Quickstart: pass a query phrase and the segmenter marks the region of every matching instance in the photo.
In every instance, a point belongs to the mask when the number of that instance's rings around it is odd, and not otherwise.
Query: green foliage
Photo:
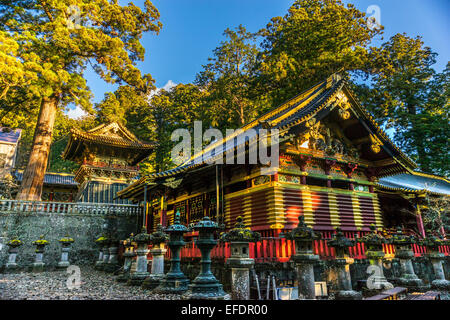
[[[75,103],[89,113],[93,112],[91,102],[92,95],[84,77],[84,72],[89,65],[105,81],[111,83],[126,83],[144,92],[149,92],[153,87],[153,80],[150,75],[142,75],[135,63],[143,60],[145,51],[139,40],[145,32],[158,33],[162,25],[159,21],[159,12],[149,0],[144,1],[144,10],[131,3],[121,6],[117,1],[95,0],[48,0],[42,1],[23,0],[19,1],[0,1],[0,99],[8,101],[15,99],[27,100],[24,96],[37,99],[38,103],[31,109],[47,110],[39,114],[39,121],[45,129],[36,130],[33,140],[45,147],[31,149],[33,162],[28,164],[25,174],[36,171],[37,185],[41,185],[44,176],[41,171],[46,169],[48,153],[48,142],[51,138],[54,121],[53,112],[55,107],[65,108],[69,103]],[[18,198],[33,198],[37,195],[29,194],[31,179],[23,182]],[[27,113],[20,105],[12,105],[22,113]]]
[[[288,14],[283,17],[274,17],[261,33],[264,37],[263,46],[264,50],[260,56],[260,62],[261,76],[264,82],[264,91],[269,91],[273,103],[278,104],[293,97],[302,91],[307,89],[331,74],[342,69],[356,72],[367,71],[370,65],[369,58],[369,45],[376,34],[381,34],[383,30],[370,29],[367,24],[365,14],[357,9],[351,4],[345,5],[339,0],[298,0],[288,9]]]
[[[441,228],[444,228],[445,233],[449,235],[450,229],[450,198],[447,196],[432,196],[427,194],[425,198],[425,207],[422,213],[424,225],[425,229],[430,231],[435,234],[441,234]]]
[[[213,126],[223,128],[236,128],[242,126],[256,117],[259,113],[259,107],[256,103],[255,94],[255,66],[257,55],[259,51],[255,43],[256,35],[249,32],[241,25],[234,31],[227,29],[223,32],[227,40],[222,42],[213,52],[214,56],[208,59],[210,61],[197,76],[196,83],[209,92],[205,102],[208,106],[207,111],[208,118]]]
[[[13,5],[6,1],[0,1],[0,125],[25,129],[20,147],[25,160],[30,149],[34,133],[33,129],[43,97],[57,96],[61,110],[71,103],[76,103],[91,115],[81,120],[71,120],[58,111],[53,136],[55,141],[51,147],[49,170],[71,172],[75,164],[62,161],[59,156],[65,145],[64,137],[71,127],[91,128],[98,124],[113,121],[123,122],[140,140],[159,142],[155,153],[141,164],[142,173],[163,171],[173,167],[170,157],[170,151],[174,143],[170,140],[171,134],[177,128],[193,129],[194,120],[202,120],[204,129],[211,125],[222,130],[239,127],[339,70],[344,70],[351,79],[350,83],[364,104],[387,129],[395,129],[394,139],[399,146],[418,163],[422,170],[448,176],[450,170],[448,126],[449,120],[449,67],[440,74],[432,69],[436,55],[419,37],[411,38],[404,34],[398,34],[379,47],[370,47],[372,40],[383,33],[383,29],[369,29],[365,14],[350,4],[346,5],[340,0],[296,0],[284,17],[274,17],[263,30],[251,34],[242,24],[233,30],[226,28],[223,40],[197,75],[195,84],[180,84],[170,90],[155,92],[151,75],[141,75],[135,63],[143,58],[145,52],[140,42],[143,32],[159,33],[161,26],[157,9],[147,0],[143,10],[132,4],[122,6],[113,1],[98,0],[90,1],[75,0],[65,1],[48,0],[39,2],[22,0]],[[121,84],[114,93],[107,93],[102,102],[91,108],[91,92],[84,81],[84,70],[91,65],[104,81]],[[67,9],[72,3],[81,9],[81,23],[78,28],[68,28]],[[355,83],[362,76],[366,83]]]
[[[371,55],[373,63],[371,86],[363,85],[356,88],[364,105],[368,107],[380,122],[386,125],[386,127],[395,129],[394,138],[398,145],[417,162],[422,171],[446,175],[450,172],[449,143],[448,131],[449,117],[448,88],[449,84],[448,67],[442,74],[436,74],[432,66],[435,62],[436,54],[429,47],[425,47],[421,37],[411,38],[403,34],[397,34],[379,48],[373,48]],[[437,158],[436,154],[441,154]]]

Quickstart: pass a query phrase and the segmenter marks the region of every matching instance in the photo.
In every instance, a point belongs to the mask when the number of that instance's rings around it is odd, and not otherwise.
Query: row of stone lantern
[[[137,235],[123,241],[124,249],[124,266],[116,281],[126,282],[131,285],[139,285],[156,293],[167,294],[182,294],[182,299],[229,299],[230,295],[225,292],[222,286],[211,271],[211,260],[210,255],[218,240],[214,240],[214,234],[219,228],[218,224],[205,217],[192,228],[200,233],[195,243],[201,252],[200,271],[198,275],[191,283],[181,270],[180,265],[180,251],[185,244],[183,235],[190,230],[180,223],[180,215],[177,211],[172,225],[165,229],[161,225],[157,226],[157,231],[152,234],[147,234],[145,228]],[[255,261],[249,258],[249,242],[256,241],[260,238],[259,233],[250,231],[242,222],[242,218],[238,217],[235,227],[228,233],[222,234],[220,240],[230,242],[231,248],[231,256],[227,262],[232,271],[232,299],[250,299],[250,289],[249,273]],[[106,237],[101,237],[96,241],[102,246],[96,266],[99,269],[107,270],[101,265],[107,265],[109,257],[104,258],[110,251],[105,250],[109,242]],[[167,250],[165,246],[166,240],[171,251],[170,270],[164,275],[164,255]],[[151,273],[147,273],[147,262],[148,246],[151,242],[152,264]],[[136,255],[136,270],[131,272],[131,262]],[[134,244],[137,244],[137,249],[134,253]]]
[[[428,251],[427,255],[433,266],[436,279],[431,284],[432,288],[450,291],[450,282],[445,277],[442,265],[445,255],[439,252],[439,247],[447,242],[432,236],[418,242],[414,237],[405,235],[399,228],[392,238],[388,240],[376,231],[376,227],[370,226],[371,232],[356,241],[346,238],[340,228],[336,228],[336,232],[331,240],[326,241],[329,247],[335,248],[336,258],[333,263],[338,271],[338,290],[334,298],[341,300],[357,300],[362,299],[361,293],[353,290],[350,275],[350,265],[355,261],[348,256],[349,248],[355,246],[356,242],[364,243],[366,247],[366,256],[370,263],[372,275],[370,277],[371,282],[368,287],[374,290],[384,290],[393,288],[392,284],[385,278],[383,271],[383,259],[385,255],[382,244],[393,243],[396,247],[396,253],[395,258],[400,261],[402,272],[396,283],[413,290],[423,291],[428,288],[415,274],[412,263],[414,256],[412,249],[412,244],[418,243],[427,247]],[[314,275],[313,266],[320,258],[312,252],[313,241],[320,239],[319,235],[306,225],[303,216],[299,216],[299,222],[296,228],[284,236],[295,241],[296,252],[291,259],[295,264],[297,272],[298,286],[298,299],[315,299]]]
[[[123,271],[117,280],[151,289],[156,293],[170,293],[183,294],[184,299],[225,299],[229,298],[211,271],[210,252],[217,243],[212,234],[220,228],[206,216],[192,228],[200,232],[196,243],[201,252],[201,271],[191,284],[180,268],[180,252],[185,243],[182,235],[190,230],[180,223],[180,213],[176,212],[173,224],[164,230],[163,226],[158,226],[157,231],[149,236],[144,227],[140,234],[131,237],[123,242],[125,246]],[[363,242],[366,247],[366,255],[374,274],[370,277],[373,290],[385,290],[394,287],[388,282],[383,273],[383,244],[392,243],[396,246],[396,258],[400,261],[402,272],[396,283],[412,289],[423,290],[427,288],[414,272],[411,260],[414,256],[411,245],[417,242],[413,237],[404,235],[399,229],[389,241],[371,226],[371,232],[363,237],[356,240],[347,239],[339,227],[332,239],[327,241],[329,247],[335,248],[336,256],[334,263],[338,271],[338,290],[335,297],[341,300],[355,300],[363,298],[361,293],[352,290],[350,267],[354,260],[348,256],[349,248],[355,246],[356,242]],[[226,262],[231,269],[232,299],[249,299],[249,273],[255,261],[249,258],[249,242],[258,241],[259,235],[245,227],[242,218],[238,217],[235,228],[222,235],[220,240],[230,242],[231,256]],[[285,236],[295,241],[296,251],[292,258],[297,270],[299,299],[315,299],[314,264],[320,259],[313,251],[313,241],[320,239],[320,235],[307,226],[303,216],[299,216],[299,225]],[[428,256],[432,262],[436,277],[432,284],[436,288],[448,290],[449,284],[443,273],[442,260],[446,257],[438,251],[438,247],[443,244],[442,240],[430,236],[421,244],[426,245],[429,251]],[[164,275],[164,255],[166,251],[165,244],[167,240],[171,251],[170,270]],[[111,249],[100,251],[98,265],[107,264],[110,260]],[[147,273],[147,262],[148,246],[151,242],[153,246],[151,252],[153,257],[151,273]],[[131,262],[136,255],[136,271],[130,274]],[[137,251],[133,251],[133,243],[137,243]],[[99,242],[109,242],[106,238]]]
[[[44,271],[45,265],[43,258],[45,247],[50,243],[46,240],[42,234],[39,239],[31,243],[36,247],[35,252],[35,259],[32,266],[32,272],[40,272]],[[19,251],[19,247],[23,246],[23,242],[18,239],[13,239],[9,241],[8,240],[7,244],[9,248],[8,253],[8,261],[5,266],[5,270],[8,272],[13,272],[19,269],[17,262],[17,258]],[[70,248],[74,240],[67,235],[59,240],[62,246],[61,251],[61,256],[60,260],[57,265],[57,268],[63,269],[68,267],[70,264],[69,260],[69,256]]]

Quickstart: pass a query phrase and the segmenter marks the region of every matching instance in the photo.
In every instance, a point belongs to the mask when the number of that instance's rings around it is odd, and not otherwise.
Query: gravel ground
[[[147,290],[143,289],[138,286],[128,286],[124,283],[119,283],[114,280],[115,276],[111,274],[98,271],[90,267],[81,267],[81,283],[79,288],[68,289],[67,280],[71,275],[63,271],[57,271],[37,273],[0,274],[0,300],[173,300],[180,299],[180,295],[164,295],[154,294]]]

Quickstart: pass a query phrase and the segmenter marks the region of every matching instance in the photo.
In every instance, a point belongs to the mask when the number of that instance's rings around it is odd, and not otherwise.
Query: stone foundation
[[[12,213],[0,213],[0,270],[3,270],[8,260],[8,247],[5,243],[10,239],[16,237],[21,240],[24,244],[18,249],[17,262],[19,270],[30,270],[35,259],[35,246],[31,243],[38,239],[40,235],[44,235],[45,239],[51,242],[45,248],[43,259],[46,270],[52,270],[56,268],[61,257],[61,251],[62,247],[58,240],[67,235],[68,235],[76,241],[72,244],[69,256],[69,260],[71,264],[82,265],[93,265],[97,259],[99,254],[99,248],[94,242],[105,228],[117,228],[118,237],[122,239],[128,237],[131,232],[136,232],[139,219],[136,215],[131,217],[123,216],[115,216],[106,218],[101,215],[66,214],[62,213],[31,213],[27,212],[22,214]]]

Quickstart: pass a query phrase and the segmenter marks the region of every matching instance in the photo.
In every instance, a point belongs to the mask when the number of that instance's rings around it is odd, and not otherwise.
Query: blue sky
[[[249,31],[254,32],[264,27],[272,17],[285,15],[288,9],[295,0],[153,0],[161,15],[161,20],[163,27],[159,35],[147,34],[143,37],[142,42],[146,50],[145,61],[139,63],[139,67],[143,73],[150,73],[156,81],[156,87],[163,87],[171,83],[186,83],[194,81],[196,73],[200,71],[215,47],[223,40],[222,32],[227,28],[233,28],[242,23]],[[375,39],[374,44],[378,45],[387,40],[394,34],[404,32],[413,37],[421,34],[426,45],[430,47],[439,54],[435,67],[436,71],[443,71],[450,55],[449,35],[450,29],[450,1],[446,0],[356,0],[350,1],[344,0],[345,3],[352,3],[360,10],[365,12],[370,5],[376,5],[380,8],[381,18],[381,24],[385,26],[384,39]],[[88,83],[94,94],[94,102],[100,102],[105,92],[114,91],[116,87],[106,83],[98,78],[93,72],[89,71],[86,75]],[[144,0],[134,0],[135,4],[142,5]],[[119,1],[123,4],[129,1]],[[71,114],[78,115],[77,111]]]

